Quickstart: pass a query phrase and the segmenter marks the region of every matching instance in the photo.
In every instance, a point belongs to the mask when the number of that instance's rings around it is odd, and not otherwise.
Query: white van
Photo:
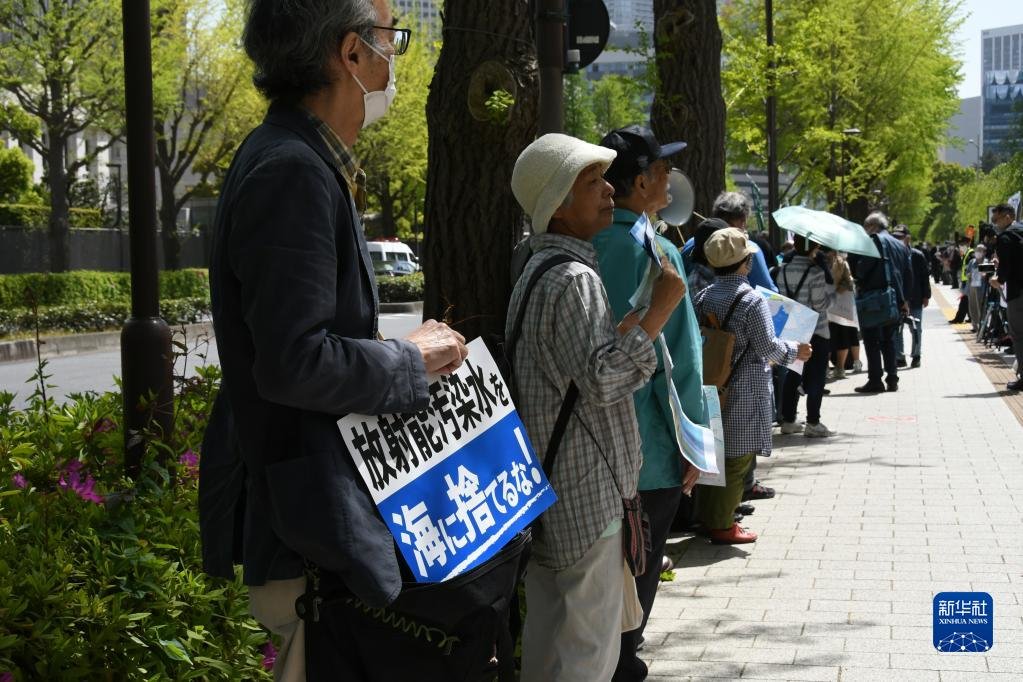
[[[371,241],[367,242],[368,249],[375,268],[380,275],[385,271],[392,271],[388,274],[410,274],[419,271],[420,266],[411,248],[402,242],[395,240]]]

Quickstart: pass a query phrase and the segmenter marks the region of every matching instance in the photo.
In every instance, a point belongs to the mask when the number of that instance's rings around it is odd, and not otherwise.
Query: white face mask
[[[362,40],[374,53],[389,62],[389,78],[388,83],[384,90],[369,92],[353,72],[352,76],[364,93],[364,121],[361,128],[367,127],[385,116],[397,93],[394,55],[386,56],[367,41]]]

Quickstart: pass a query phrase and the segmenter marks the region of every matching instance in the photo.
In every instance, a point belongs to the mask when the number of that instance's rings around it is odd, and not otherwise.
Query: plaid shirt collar
[[[354,154],[332,128],[310,111],[303,107],[303,111],[322,139],[330,153],[337,170],[345,180],[354,199],[358,210],[361,214],[366,208],[366,174],[359,166]]]
[[[545,232],[532,237],[530,244],[531,250],[535,253],[548,248],[557,248],[567,252],[597,271],[597,258],[595,249],[591,243],[577,238],[561,234]]]

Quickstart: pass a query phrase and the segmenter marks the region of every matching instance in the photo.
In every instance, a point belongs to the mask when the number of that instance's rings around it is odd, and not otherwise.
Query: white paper
[[[663,334],[657,338],[662,354],[663,364],[668,390],[668,398],[673,419],[676,441],[685,459],[702,472],[716,474],[721,471],[717,464],[715,436],[711,429],[692,422],[685,413],[672,378],[674,365]]]
[[[784,325],[779,332],[775,330],[779,339],[800,343],[808,343],[815,332],[819,317],[818,312],[798,302],[758,285],[756,289],[766,300],[770,309],[773,321],[780,315],[785,315]],[[804,362],[798,360],[787,366],[789,370],[801,374]]]

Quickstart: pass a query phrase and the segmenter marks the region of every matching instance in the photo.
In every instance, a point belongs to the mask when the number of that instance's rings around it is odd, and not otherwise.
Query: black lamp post
[[[538,134],[559,133],[564,131],[564,87],[563,78],[565,66],[565,55],[564,34],[566,18],[566,0],[540,0],[537,4],[537,27],[536,34],[540,84],[539,124]]]
[[[843,218],[847,218],[845,195],[845,177],[847,173],[847,141],[850,136],[858,136],[863,132],[857,128],[847,128],[842,131],[841,158],[841,169],[839,199],[840,211]]]
[[[126,474],[135,478],[140,471],[146,431],[154,431],[165,440],[170,439],[173,420],[173,360],[170,328],[159,315],[159,275],[156,246],[156,224],[154,128],[149,0],[122,0],[125,77],[131,288],[131,316],[124,325],[121,337],[125,451]]]

